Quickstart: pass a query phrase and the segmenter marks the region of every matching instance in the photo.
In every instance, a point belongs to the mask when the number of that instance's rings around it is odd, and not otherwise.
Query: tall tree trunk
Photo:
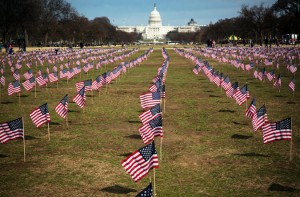
[[[25,45],[28,46],[28,34],[26,29],[25,28],[24,33]]]
[[[47,46],[48,40],[48,32],[46,32],[45,37],[44,47],[45,46]]]

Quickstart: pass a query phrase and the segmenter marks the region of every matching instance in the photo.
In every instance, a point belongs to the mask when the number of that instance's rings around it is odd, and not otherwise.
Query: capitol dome
[[[149,20],[148,22],[149,26],[162,26],[161,18],[159,13],[156,9],[156,5],[154,3],[154,9],[151,13],[150,18],[149,16]]]

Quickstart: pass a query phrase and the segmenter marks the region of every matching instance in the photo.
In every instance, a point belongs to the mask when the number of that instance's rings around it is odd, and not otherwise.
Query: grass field
[[[294,98],[286,86],[291,78],[283,63],[280,68],[282,75],[282,87],[280,92],[272,87],[270,82],[256,80],[245,72],[237,69],[231,65],[218,63],[212,59],[206,59],[217,70],[229,75],[231,82],[238,81],[242,87],[247,81],[251,97],[248,102],[248,105],[256,94],[257,101],[256,108],[266,104],[268,119],[273,122],[292,116],[293,122],[293,160],[290,162],[290,141],[280,141],[264,145],[261,131],[253,133],[251,122],[244,114],[246,105],[238,106],[233,100],[226,97],[225,92],[210,82],[204,74],[195,75],[192,70],[195,65],[192,61],[180,56],[171,48],[166,48],[170,58],[166,82],[166,109],[163,122],[164,134],[160,166],[156,171],[156,196],[300,196],[300,90],[300,80],[296,81],[296,92]],[[77,76],[70,81],[60,80],[58,90],[54,84],[49,85],[47,89],[38,87],[36,99],[33,91],[29,92],[22,89],[20,106],[18,96],[7,96],[7,90],[1,89],[0,122],[5,122],[23,116],[25,124],[26,146],[26,162],[23,162],[23,144],[20,139],[0,145],[0,196],[134,196],[149,184],[149,177],[153,177],[153,169],[145,178],[135,183],[122,167],[121,162],[127,155],[144,146],[138,130],[141,125],[138,115],[142,112],[139,102],[139,95],[148,91],[152,79],[163,62],[160,46],[156,46],[148,59],[135,68],[131,69],[111,84],[107,90],[103,87],[99,92],[87,93],[87,103],[83,111],[71,100],[76,94],[75,83],[85,79],[94,79],[108,69],[112,70],[117,64],[110,65],[100,70]],[[29,114],[32,110],[47,101],[51,118],[50,130],[52,139],[48,142],[47,125],[37,129],[30,119]],[[69,128],[67,129],[64,120],[58,116],[54,109],[65,94],[69,94]],[[131,60],[149,49],[145,47],[126,60]],[[160,153],[160,138],[155,139],[157,152]],[[11,73],[7,67],[6,73]],[[7,83],[13,80],[9,77]],[[296,78],[300,75],[298,70]]]

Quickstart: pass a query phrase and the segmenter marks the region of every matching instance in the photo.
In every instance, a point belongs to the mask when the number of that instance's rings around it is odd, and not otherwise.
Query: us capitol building
[[[119,30],[130,33],[134,32],[139,33],[141,33],[144,40],[151,39],[163,39],[166,37],[167,33],[171,31],[184,32],[195,32],[200,29],[201,26],[199,25],[192,19],[187,23],[187,26],[163,26],[160,14],[157,10],[155,3],[154,5],[154,9],[151,13],[148,22],[148,26],[117,26],[116,30]]]

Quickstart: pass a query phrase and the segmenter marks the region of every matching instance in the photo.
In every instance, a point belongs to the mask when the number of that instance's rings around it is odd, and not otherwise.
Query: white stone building
[[[168,32],[172,31],[185,32],[195,32],[200,29],[200,25],[198,25],[192,18],[191,21],[185,26],[163,26],[160,14],[157,10],[155,3],[154,5],[154,9],[151,13],[148,22],[148,26],[117,26],[117,30],[119,30],[130,33],[132,32],[141,33],[144,40],[151,39],[164,39]]]

